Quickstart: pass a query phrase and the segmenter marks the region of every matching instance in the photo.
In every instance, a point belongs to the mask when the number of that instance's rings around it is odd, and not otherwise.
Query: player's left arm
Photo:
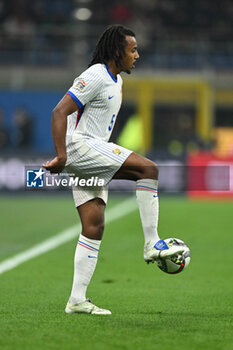
[[[48,161],[42,166],[48,170],[52,173],[60,173],[64,169],[66,162],[67,158],[66,151],[66,141],[67,120],[67,116],[78,110],[78,106],[70,96],[66,94],[54,109],[52,113],[52,134],[53,140],[57,155],[52,161]]]

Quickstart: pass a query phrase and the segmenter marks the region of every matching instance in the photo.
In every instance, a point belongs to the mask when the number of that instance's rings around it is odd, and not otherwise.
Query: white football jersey
[[[102,141],[108,141],[110,137],[121,105],[122,97],[122,78],[118,74],[116,79],[108,69],[108,66],[104,64],[95,64],[90,67],[74,80],[73,86],[67,92],[77,104],[79,108],[78,112],[76,112],[68,116],[68,120],[66,140],[67,146],[71,142],[75,142],[84,137]]]

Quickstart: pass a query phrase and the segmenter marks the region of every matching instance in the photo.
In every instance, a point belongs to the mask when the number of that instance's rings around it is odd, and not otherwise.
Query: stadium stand
[[[110,1],[104,0],[95,1],[53,0],[39,0],[34,2],[27,0],[11,0],[7,1],[0,0],[0,64],[11,64],[56,65],[69,65],[70,51],[80,38],[86,41],[87,49],[83,49],[83,55],[88,57],[98,34],[110,23],[122,23],[136,30],[141,52],[144,58],[139,64],[142,68],[150,67],[170,69],[233,69],[233,50],[232,43],[233,21],[233,4],[231,0],[223,0],[219,2],[212,2],[210,7],[208,2],[199,0],[193,1],[179,0],[175,1],[169,0],[143,0]],[[91,14],[86,20],[74,18],[75,10],[83,7],[88,8]]]

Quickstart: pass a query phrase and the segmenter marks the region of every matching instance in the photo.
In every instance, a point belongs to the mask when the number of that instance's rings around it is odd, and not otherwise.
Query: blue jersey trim
[[[83,108],[83,104],[81,102],[71,91],[66,92],[71,96],[71,98],[75,101],[79,108]]]
[[[115,78],[113,74],[109,71],[109,68],[107,64],[105,65],[108,72],[108,73],[114,82],[117,83],[117,78]]]
[[[84,111],[85,107],[85,104],[83,107],[79,109],[77,118],[76,123],[75,129],[76,129],[80,121]]]

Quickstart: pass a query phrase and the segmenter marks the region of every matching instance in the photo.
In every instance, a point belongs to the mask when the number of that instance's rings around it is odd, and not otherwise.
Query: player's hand
[[[42,165],[45,169],[50,171],[51,174],[56,173],[61,173],[65,167],[66,162],[66,158],[61,158],[55,157],[52,161],[48,161],[44,164]]]

